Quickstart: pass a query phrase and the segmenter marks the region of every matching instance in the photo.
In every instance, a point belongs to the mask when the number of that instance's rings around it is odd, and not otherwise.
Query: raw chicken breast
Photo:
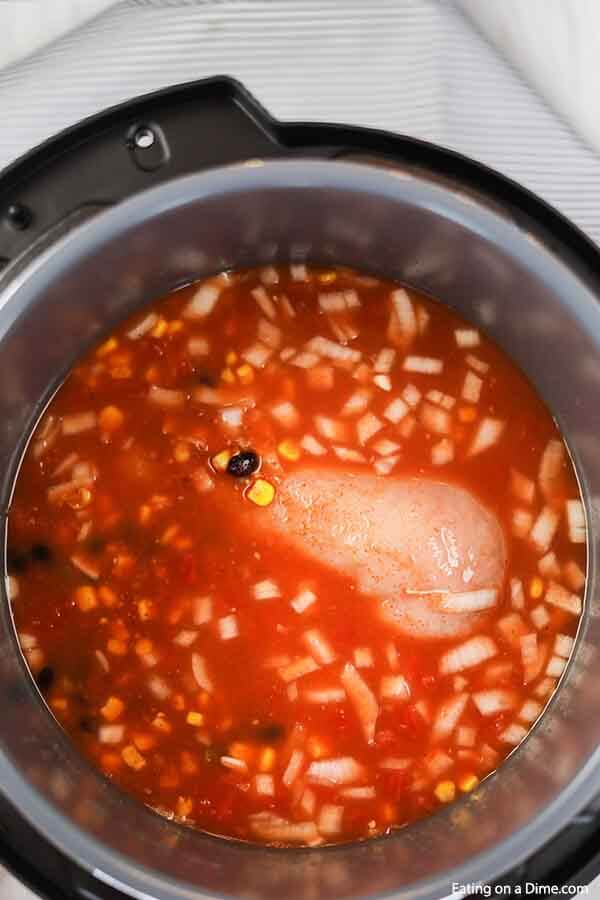
[[[338,473],[325,470],[311,469],[291,474],[280,485],[276,501],[269,511],[270,523],[302,552],[355,578],[359,590],[377,599],[383,618],[403,633],[422,638],[458,637],[469,634],[496,603],[503,582],[506,559],[504,536],[496,518],[469,492],[457,486],[421,479],[391,480],[366,474]]]

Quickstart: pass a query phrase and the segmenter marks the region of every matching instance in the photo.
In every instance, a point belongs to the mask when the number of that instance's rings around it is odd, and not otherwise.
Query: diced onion
[[[538,718],[542,711],[542,705],[532,700],[526,700],[523,704],[518,714],[518,718],[527,723],[527,724],[531,724]]]
[[[496,444],[500,439],[505,427],[505,422],[494,418],[486,417],[481,420],[474,436],[468,452],[468,456],[474,456],[488,449]]]
[[[389,374],[393,367],[396,356],[396,351],[392,348],[382,348],[377,355],[375,359],[373,368],[376,373]]]
[[[191,646],[195,641],[198,635],[197,631],[187,629],[183,629],[176,635],[173,641],[176,645],[181,646],[186,648]]]
[[[545,607],[540,604],[530,611],[530,618],[534,626],[539,630],[543,629],[550,623],[550,617]]]
[[[405,678],[401,675],[382,676],[380,687],[380,695],[383,700],[400,700],[405,701],[409,699],[411,695],[410,688]]]
[[[443,360],[436,358],[409,355],[404,359],[403,366],[404,371],[423,374],[440,374],[443,370]]]
[[[372,395],[371,391],[365,388],[359,388],[351,394],[343,406],[340,413],[344,417],[348,417],[362,414],[367,408]]]
[[[511,578],[510,583],[511,604],[514,609],[521,610],[525,607],[525,599],[522,581],[517,578]]]
[[[558,656],[567,659],[570,657],[574,644],[574,639],[567,635],[558,633],[555,640],[554,653]]]
[[[511,612],[499,619],[496,626],[505,641],[515,648],[519,648],[521,637],[527,633],[527,628],[521,616],[516,612]]]
[[[316,804],[316,793],[310,788],[305,788],[300,799],[299,806],[304,815],[311,817],[314,815]]]
[[[312,369],[320,362],[320,358],[317,354],[307,351],[302,351],[290,359],[290,364],[296,367],[308,370]]]
[[[548,663],[545,674],[548,676],[557,678],[561,676],[566,666],[567,660],[555,655],[551,657]]]
[[[218,286],[212,283],[204,283],[196,290],[188,304],[184,309],[182,314],[185,318],[198,319],[207,317],[214,309],[219,299],[221,292]]]
[[[317,670],[319,666],[312,657],[303,657],[293,661],[287,665],[283,666],[279,669],[279,674],[284,682],[290,682],[298,679]]]
[[[250,820],[250,824],[253,831],[258,837],[267,842],[307,844],[313,843],[320,837],[315,822],[290,822],[267,813],[265,818],[259,818],[255,817]]]
[[[171,690],[165,681],[157,675],[153,675],[148,682],[148,686],[150,690],[158,700],[163,701],[167,699],[171,694]]]
[[[372,445],[372,449],[382,456],[389,456],[398,453],[401,449],[401,445],[394,441],[384,438],[379,440]]]
[[[239,630],[237,618],[235,615],[231,614],[230,615],[220,618],[217,623],[220,638],[224,641],[233,639],[239,635]]]
[[[333,836],[339,834],[341,830],[344,810],[343,806],[328,804],[323,804],[320,811],[318,823],[318,829],[323,836]]]
[[[388,340],[397,346],[405,348],[413,341],[417,334],[417,320],[412,302],[407,292],[400,288],[393,291],[390,297],[392,306],[387,333]]]
[[[514,468],[510,470],[510,489],[513,496],[522,502],[528,504],[533,502],[535,495],[535,483]]]
[[[454,442],[448,438],[443,438],[431,447],[431,461],[434,466],[441,466],[450,463],[454,458],[455,453],[454,448]]]
[[[226,407],[220,411],[219,415],[223,424],[226,428],[234,431],[242,427],[244,411],[241,407]]]
[[[230,756],[224,755],[220,757],[220,764],[229,769],[245,774],[248,772],[248,767],[246,761]]]
[[[542,455],[538,472],[538,482],[542,492],[546,499],[550,499],[555,495],[560,484],[563,468],[565,461],[565,450],[563,442],[557,439],[551,439],[546,446]]]
[[[272,320],[276,318],[277,313],[275,305],[273,301],[263,286],[258,286],[250,292],[258,304],[258,305],[262,313],[268,318]]]
[[[323,392],[331,390],[334,386],[335,382],[335,374],[334,370],[331,366],[323,365],[318,365],[313,368],[306,371],[306,383],[310,389]]]
[[[419,417],[420,421],[424,428],[431,433],[435,434],[444,435],[450,433],[451,429],[451,418],[449,412],[428,402],[421,405]]]
[[[426,768],[432,778],[438,778],[452,767],[453,761],[449,755],[440,749],[438,749],[429,754],[424,760]]]
[[[406,402],[401,397],[397,397],[391,401],[385,409],[383,414],[385,418],[393,424],[397,424],[399,422],[407,415],[409,408]]]
[[[362,357],[360,352],[321,336],[316,336],[309,340],[306,346],[308,350],[337,362],[346,363],[357,363]]]
[[[291,602],[292,607],[296,613],[301,614],[313,605],[317,598],[314,592],[309,589],[302,589]]]
[[[270,774],[258,774],[254,776],[254,785],[257,794],[263,796],[275,796],[275,785],[273,776]]]
[[[314,436],[307,434],[301,439],[300,444],[302,448],[309,454],[315,456],[322,456],[327,454],[327,450]]]
[[[547,578],[556,578],[560,577],[561,571],[556,554],[552,551],[544,555],[538,562],[538,570],[540,574]]]
[[[257,335],[259,340],[267,346],[277,350],[280,347],[282,334],[280,329],[269,321],[267,319],[261,318],[258,323]]]
[[[156,313],[151,312],[143,318],[131,329],[127,333],[127,337],[132,340],[138,340],[154,327],[158,320]]]
[[[431,734],[434,741],[439,741],[448,738],[453,732],[462,716],[468,701],[469,695],[465,693],[460,693],[445,700],[438,709],[433,725]]]
[[[445,594],[441,599],[440,606],[444,611],[457,613],[468,612],[475,612],[491,608],[496,604],[498,596],[497,589],[489,588],[471,591]]]
[[[533,524],[533,516],[530,511],[522,508],[517,508],[513,510],[511,518],[511,529],[513,536],[522,539],[529,537]]]
[[[472,348],[480,345],[480,339],[479,332],[474,329],[455,329],[455,338],[457,346],[464,348]]]
[[[441,657],[439,666],[441,674],[453,674],[460,671],[477,666],[496,655],[498,651],[496,645],[492,639],[486,636],[475,636],[462,644],[448,651]]]
[[[346,693],[342,688],[336,687],[331,688],[315,689],[306,690],[303,694],[303,699],[307,702],[322,705],[340,703],[346,701]]]
[[[90,430],[96,427],[97,421],[96,412],[91,411],[64,416],[62,420],[62,431],[65,436],[78,434],[84,431]]]
[[[195,599],[194,604],[194,624],[199,626],[210,622],[212,618],[212,609],[213,605],[211,596],[205,595]]]
[[[284,401],[272,407],[270,411],[273,418],[284,427],[292,430],[299,427],[301,419],[297,409],[290,401]]]
[[[266,285],[273,285],[279,283],[279,275],[275,267],[269,265],[264,267],[260,271],[259,276],[261,281]]]
[[[405,771],[413,765],[413,760],[409,758],[386,757],[381,760],[378,765],[381,769],[393,771]]]
[[[359,647],[354,650],[354,664],[356,668],[370,668],[374,666],[374,658],[371,649],[366,647]]]
[[[299,776],[304,764],[304,753],[298,749],[294,749],[291,755],[282,777],[282,782],[286,787],[290,787]]]
[[[374,739],[376,722],[379,714],[379,705],[375,696],[358,671],[352,664],[348,663],[344,666],[341,676],[342,683],[354,708],[366,739],[368,743],[373,743]]]
[[[490,690],[477,692],[472,695],[473,701],[477,709],[482,716],[494,716],[511,709],[515,706],[517,698],[513,691],[500,689]]]
[[[173,409],[183,407],[185,400],[185,393],[180,390],[168,389],[155,385],[151,385],[148,394],[148,399],[153,403],[164,408]]]
[[[123,741],[125,733],[125,726],[121,724],[106,724],[100,726],[98,730],[98,738],[101,744],[117,744]]]
[[[580,615],[582,608],[581,600],[578,595],[570,593],[567,589],[555,582],[551,581],[548,586],[545,596],[546,603],[557,607],[575,615]]]
[[[347,434],[346,426],[342,423],[329,417],[322,415],[315,415],[314,420],[315,428],[320,435],[328,440],[345,441]]]
[[[332,448],[336,456],[344,462],[359,463],[366,463],[367,461],[364,455],[360,452],[351,448],[334,445]]]
[[[399,461],[401,457],[399,453],[394,455],[391,455],[384,458],[378,459],[373,463],[373,468],[378,475],[389,475]]]
[[[470,371],[467,371],[463,384],[461,395],[463,400],[468,403],[475,404],[479,402],[483,385],[483,380],[477,375]]]
[[[279,598],[281,595],[281,591],[277,583],[271,579],[264,579],[254,585],[252,591],[253,595],[256,600],[265,600]]]
[[[324,636],[316,629],[312,629],[304,633],[303,638],[304,642],[315,661],[323,665],[328,665],[334,661],[336,657],[334,650]]]
[[[305,264],[290,264],[290,271],[291,277],[293,281],[304,282],[308,280],[307,268]]]
[[[544,507],[535,521],[529,535],[529,539],[536,549],[542,554],[547,552],[552,542],[559,523],[559,515],[556,510],[548,506]]]
[[[367,412],[358,420],[356,424],[358,440],[364,446],[376,434],[384,427],[384,423],[375,415],[371,412]]]
[[[308,782],[325,786],[334,786],[351,784],[364,779],[365,772],[363,767],[352,757],[339,757],[312,761],[307,769],[306,778]]]
[[[191,336],[187,343],[187,349],[189,354],[193,357],[201,357],[209,355],[210,351],[210,345],[207,339],[202,336]]]
[[[475,745],[477,732],[475,728],[471,726],[459,726],[456,731],[456,745],[464,747],[471,747]]]
[[[192,653],[191,661],[193,677],[200,688],[208,693],[213,693],[214,687],[212,680],[208,675],[205,658],[197,653]]]
[[[514,722],[499,735],[499,739],[503,742],[515,746],[521,742],[525,737],[527,733],[526,729]]]
[[[550,695],[554,690],[556,686],[556,681],[550,677],[546,677],[541,680],[537,685],[534,692],[536,696],[541,697],[539,698],[544,699]]]
[[[376,374],[373,378],[373,382],[377,387],[386,392],[391,391],[392,387],[392,383],[389,375],[385,374]]]
[[[261,342],[256,342],[241,353],[241,355],[244,360],[255,368],[260,368],[264,367],[272,355],[272,349]]]
[[[376,790],[374,786],[366,786],[362,787],[355,787],[345,788],[340,791],[340,796],[346,799],[355,800],[363,800],[374,799],[376,796]]]
[[[422,395],[418,388],[415,385],[409,384],[405,386],[402,392],[402,397],[410,407],[415,408],[420,402]]]
[[[585,515],[583,505],[580,500],[575,500],[571,499],[566,501],[566,512],[569,536],[570,540],[575,543],[586,543],[586,528]]]
[[[489,370],[489,364],[483,361],[474,355],[468,353],[465,358],[466,363],[473,369],[481,374],[486,374]]]
[[[585,574],[578,564],[573,559],[563,566],[563,577],[568,586],[574,591],[579,591],[585,586]]]

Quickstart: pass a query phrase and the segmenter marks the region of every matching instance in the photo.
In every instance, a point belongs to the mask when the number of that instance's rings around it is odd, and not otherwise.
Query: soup
[[[424,816],[472,791],[520,743],[542,712],[568,661],[581,612],[586,562],[585,517],[573,469],[557,425],[523,374],[489,339],[440,304],[395,284],[349,271],[292,265],[218,275],[162,298],[121,326],[78,364],[49,404],[25,453],[9,515],[9,590],[20,645],[49,708],[82,753],[118,786],[165,816],[218,835],[278,845],[316,845],[377,836]]]

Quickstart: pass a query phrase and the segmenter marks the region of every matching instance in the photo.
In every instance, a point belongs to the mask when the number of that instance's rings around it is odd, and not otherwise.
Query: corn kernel
[[[301,453],[300,449],[296,443],[290,439],[286,439],[281,441],[277,448],[279,455],[288,460],[293,461],[297,461],[300,457]]]
[[[225,357],[225,362],[228,367],[234,366],[238,359],[238,354],[234,351],[229,351]]]
[[[329,754],[329,746],[319,738],[311,735],[308,740],[306,746],[307,751],[310,757],[314,759],[319,759],[325,757]]]
[[[140,656],[145,656],[153,651],[153,643],[148,639],[139,639],[135,645],[135,653]]]
[[[99,424],[102,431],[111,432],[118,430],[123,425],[125,418],[124,414],[116,405],[108,405],[102,409],[99,415]]]
[[[229,747],[229,755],[233,757],[244,761],[249,764],[251,763],[254,757],[254,748],[249,745],[239,741],[234,741]]]
[[[123,748],[121,755],[125,763],[130,767],[137,771],[141,769],[146,765],[146,761],[134,745],[130,744]]]
[[[334,271],[327,271],[323,272],[317,276],[318,280],[321,284],[328,284],[334,282],[337,278],[337,273]]]
[[[147,621],[152,618],[153,612],[153,601],[146,599],[141,599],[137,605],[138,615],[141,621]]]
[[[233,384],[237,381],[234,372],[230,368],[226,368],[222,371],[220,376],[221,380],[228,384]]]
[[[86,508],[91,503],[92,497],[92,493],[88,488],[82,487],[76,487],[69,495],[66,500],[67,504],[74,510],[80,510]]]
[[[194,711],[190,711],[186,717],[186,722],[193,726],[200,726],[204,724],[204,717],[202,713]]]
[[[434,791],[435,795],[440,802],[445,803],[450,803],[455,799],[456,791],[455,785],[453,781],[448,780],[438,783]]]
[[[386,824],[391,825],[396,818],[396,809],[393,803],[384,803],[380,811],[380,817]]]
[[[160,317],[150,332],[150,335],[155,338],[161,338],[166,332],[168,328],[168,324],[165,319]]]
[[[236,373],[241,384],[247,385],[253,382],[255,375],[254,370],[251,365],[246,363],[237,368]]]
[[[263,748],[260,755],[258,765],[259,771],[264,773],[272,771],[275,763],[276,755],[273,747],[268,746],[268,747]]]
[[[224,449],[214,456],[211,460],[211,464],[216,471],[225,472],[228,464],[232,456],[232,452],[228,449]]]
[[[75,601],[82,612],[87,612],[97,607],[97,594],[96,590],[93,586],[83,585],[77,588],[75,592]]]
[[[537,576],[531,579],[529,590],[530,596],[534,599],[538,599],[542,596],[543,592],[543,583],[542,579]]]
[[[174,457],[177,463],[184,463],[190,460],[191,453],[190,448],[188,444],[180,440],[176,445],[174,449]]]
[[[104,719],[110,722],[114,722],[122,715],[125,705],[120,698],[114,696],[110,696],[104,705],[100,710],[100,712]]]
[[[98,588],[98,597],[104,606],[111,608],[115,606],[118,602],[118,597],[114,590],[104,584]]]
[[[156,740],[154,736],[146,733],[138,733],[133,738],[133,742],[139,751],[145,752],[151,750],[156,744]]]
[[[127,645],[124,641],[114,638],[110,638],[107,643],[107,651],[113,655],[122,656],[127,655]]]
[[[152,507],[148,504],[143,504],[139,510],[138,517],[140,525],[145,525],[149,523],[152,515]]]
[[[260,478],[255,480],[246,492],[246,496],[251,502],[260,507],[265,507],[271,504],[275,496],[275,487],[269,482],[264,479]]]
[[[110,353],[117,348],[118,344],[117,339],[113,336],[100,345],[96,351],[96,356],[102,357]]]
[[[476,417],[477,412],[475,407],[461,407],[458,412],[458,417],[460,421],[464,423],[468,423],[474,421]]]
[[[176,804],[176,813],[178,817],[184,818],[190,815],[193,809],[193,802],[191,798],[189,797],[178,796]]]
[[[459,783],[459,787],[461,791],[465,792],[469,792],[473,790],[479,783],[479,779],[474,775],[467,775],[462,778]]]
[[[169,733],[172,731],[172,727],[170,723],[167,719],[164,713],[158,713],[155,717],[152,722],[152,726],[157,730],[163,733]]]
[[[100,759],[100,763],[101,769],[106,773],[116,772],[122,765],[122,760],[120,756],[115,753],[104,753]]]
[[[180,332],[184,327],[184,323],[180,320],[176,319],[172,320],[168,323],[168,334],[174,334]]]
[[[188,751],[181,751],[180,760],[180,767],[183,774],[190,775],[198,774],[198,765],[193,755]]]

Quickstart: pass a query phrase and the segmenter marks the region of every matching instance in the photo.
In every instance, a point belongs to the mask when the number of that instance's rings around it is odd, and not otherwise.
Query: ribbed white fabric
[[[114,7],[32,57],[0,73],[0,167],[47,136],[86,115],[127,98],[173,83],[216,74],[230,74],[240,79],[273,114],[281,118],[355,123],[394,130],[437,142],[484,161],[535,191],[562,210],[600,243],[600,160],[559,120],[450,2],[419,0],[229,0],[124,0]]]

